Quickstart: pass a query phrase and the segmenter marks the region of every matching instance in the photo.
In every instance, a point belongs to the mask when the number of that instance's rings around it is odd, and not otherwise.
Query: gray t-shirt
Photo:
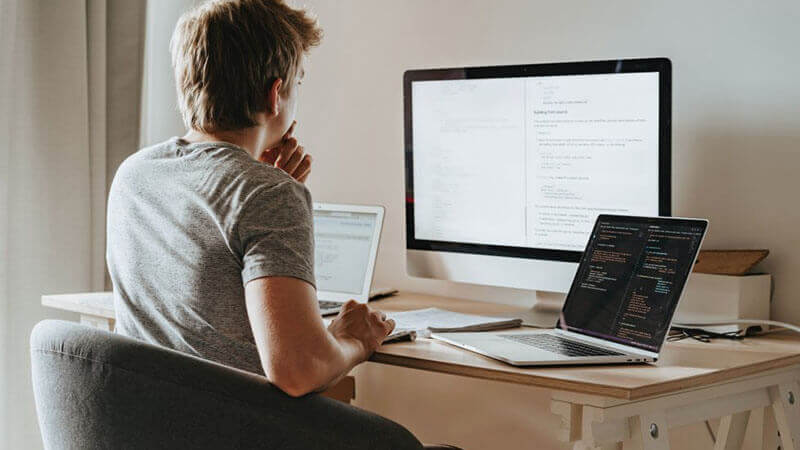
[[[225,143],[190,144],[176,137],[166,142],[138,151],[123,163],[116,174],[109,194],[107,232],[107,262],[113,285],[117,332],[251,372],[263,373],[245,307],[244,286],[248,281],[264,276],[291,276],[314,284],[312,202],[308,189],[281,170],[253,160],[244,149]]]

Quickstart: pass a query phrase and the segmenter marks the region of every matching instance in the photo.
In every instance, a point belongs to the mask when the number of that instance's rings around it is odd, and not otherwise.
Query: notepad
[[[386,315],[396,322],[396,330],[416,330],[422,337],[426,337],[432,332],[453,332],[486,331],[517,327],[522,323],[522,319],[484,316],[453,312],[437,308],[423,309],[399,312],[391,312]]]

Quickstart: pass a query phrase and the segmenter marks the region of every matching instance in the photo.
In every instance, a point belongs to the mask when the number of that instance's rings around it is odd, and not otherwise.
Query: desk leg
[[[741,449],[749,420],[751,411],[745,411],[722,417],[716,437],[715,450],[737,450]]]
[[[573,446],[573,450],[621,450],[621,444],[617,443],[609,444],[605,444],[598,446],[591,446],[582,442],[576,442]]]
[[[784,450],[800,450],[800,385],[796,382],[784,383],[770,388],[769,391],[772,402],[772,410]]]
[[[80,323],[95,328],[101,329],[105,331],[114,332],[114,319],[110,319],[105,317],[96,316],[85,314],[80,314]]]
[[[628,439],[622,442],[622,450],[642,450],[642,442],[640,436],[635,438]]]
[[[624,449],[663,450],[670,450],[668,425],[665,412],[658,411],[629,418],[630,423],[631,439],[624,441]]]
[[[763,415],[762,424],[762,450],[777,450],[779,446],[778,442],[779,438],[772,407],[772,405],[762,408]]]
[[[606,449],[622,441],[624,450],[669,450],[669,429],[716,418],[722,418],[716,449],[739,449],[752,411],[764,411],[763,442],[765,450],[800,450],[800,397],[800,365],[743,379],[665,395],[631,401],[560,391],[553,392],[551,411],[562,418],[562,440],[575,443],[575,449]],[[780,435],[780,448],[774,441],[776,424]]]
[[[622,441],[630,436],[629,426],[627,420],[613,420],[605,422],[598,417],[599,409],[591,406],[556,400],[551,400],[551,411],[561,418],[561,427],[559,435],[560,440],[573,443],[573,450],[622,450]]]
[[[355,381],[353,376],[347,376],[334,386],[321,393],[321,395],[349,404],[351,403],[351,400],[355,398]]]
[[[667,419],[668,411],[649,410],[645,413],[633,414],[625,418],[603,418],[599,408],[586,405],[577,405],[553,400],[551,410],[562,417],[562,440],[574,443],[573,450],[608,450],[612,449],[633,450],[669,450],[669,423]],[[722,417],[715,450],[732,450],[741,448],[751,411],[746,410]],[[687,417],[685,408],[677,411],[671,411],[673,422],[685,420],[689,424],[697,421]],[[765,449],[775,450],[776,447],[766,447],[767,432],[765,428]],[[710,411],[710,417],[716,415]],[[784,449],[793,449],[784,445]],[[578,415],[576,411],[583,411]],[[626,407],[621,405],[616,408]]]
[[[574,442],[572,450],[669,450],[669,431],[665,412],[656,410],[645,414],[633,414],[626,417],[613,418],[609,420],[604,419],[600,408],[589,406],[553,400],[551,404],[551,411],[561,417],[561,439],[568,442]]]
[[[560,417],[561,421],[558,437],[562,442],[575,442],[581,439],[582,427],[582,419],[583,409],[582,405],[560,401],[553,400],[551,403],[551,412]]]
[[[604,423],[593,421],[591,417],[593,408],[584,406],[587,412],[582,419],[582,439],[574,444],[573,450],[670,450],[668,425],[665,411],[650,412],[646,414],[636,415],[623,419],[612,420]]]

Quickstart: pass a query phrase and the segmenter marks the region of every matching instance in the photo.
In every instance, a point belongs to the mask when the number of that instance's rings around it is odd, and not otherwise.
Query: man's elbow
[[[273,368],[269,370],[265,369],[265,373],[270,382],[291,397],[301,397],[319,389],[318,383],[310,376],[307,371],[301,370],[290,370],[278,368]]]

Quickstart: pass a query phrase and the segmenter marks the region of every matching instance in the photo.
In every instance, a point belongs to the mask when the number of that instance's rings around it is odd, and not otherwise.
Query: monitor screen
[[[704,220],[600,216],[594,228],[565,303],[559,324],[560,328],[657,352],[664,340],[679,298],[694,262],[707,226]]]
[[[370,260],[370,256],[377,223],[377,214],[357,212],[322,210],[314,209],[314,230],[315,250],[314,267],[318,291],[352,294],[362,294]]]
[[[409,248],[445,250],[532,257],[550,256],[556,259],[578,261],[598,214],[649,215],[669,215],[669,181],[668,109],[665,104],[664,60],[648,60],[651,64],[637,65],[633,61],[570,63],[489,68],[412,71],[407,73],[406,111]]]

